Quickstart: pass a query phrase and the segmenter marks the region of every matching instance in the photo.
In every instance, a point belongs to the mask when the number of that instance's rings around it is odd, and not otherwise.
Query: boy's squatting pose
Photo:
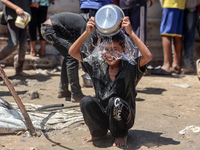
[[[86,29],[83,33],[72,45],[69,50],[69,54],[73,57],[82,62],[84,68],[88,73],[92,79],[94,86],[96,97],[87,96],[80,100],[80,105],[81,111],[83,115],[84,120],[90,131],[90,135],[84,138],[84,142],[88,142],[103,138],[107,135],[109,129],[112,135],[115,139],[113,146],[123,146],[127,144],[128,130],[132,127],[134,123],[135,113],[135,104],[136,90],[135,88],[138,82],[141,78],[146,68],[146,64],[152,59],[152,55],[148,48],[144,44],[136,35],[133,31],[131,25],[130,21],[128,17],[124,17],[122,23],[121,28],[124,28],[127,34],[130,36],[137,46],[142,56],[138,57],[135,61],[138,62],[134,65],[130,64],[128,61],[120,59],[116,59],[126,48],[124,47],[122,42],[124,39],[118,35],[112,36],[112,42],[106,43],[105,48],[106,53],[102,53],[103,61],[96,59],[92,61],[92,64],[87,62],[83,62],[84,56],[85,54],[80,51],[81,46],[90,34],[95,30],[95,26],[94,17],[91,17],[89,21],[87,22]]]

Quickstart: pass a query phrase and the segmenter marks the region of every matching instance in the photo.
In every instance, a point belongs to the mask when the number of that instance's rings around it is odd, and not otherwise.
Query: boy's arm
[[[93,32],[95,28],[94,17],[91,17],[89,21],[87,23],[86,29],[82,35],[73,43],[68,52],[71,56],[80,61],[82,61],[81,52],[80,54],[80,49],[82,45],[88,36]]]
[[[17,15],[23,15],[24,14],[24,10],[18,6],[14,4],[8,0],[1,0],[3,4],[12,9],[16,11]]]
[[[144,66],[146,64],[152,59],[152,55],[148,48],[145,45],[137,36],[133,31],[131,25],[129,18],[130,17],[124,17],[122,24],[122,29],[123,27],[135,43],[137,46],[142,56],[140,60],[140,67]]]

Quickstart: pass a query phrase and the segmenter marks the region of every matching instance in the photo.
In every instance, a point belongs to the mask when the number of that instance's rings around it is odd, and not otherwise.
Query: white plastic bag
[[[14,133],[14,132],[27,129],[27,128],[25,124],[24,120],[22,116],[17,110],[13,108],[11,104],[10,104],[2,98],[0,96],[0,134],[10,133]]]

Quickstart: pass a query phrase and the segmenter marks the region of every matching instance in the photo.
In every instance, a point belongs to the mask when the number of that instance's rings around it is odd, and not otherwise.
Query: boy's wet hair
[[[118,33],[117,34],[110,37],[102,37],[101,41],[104,42],[113,43],[111,42],[115,42],[118,43],[123,49],[125,46],[125,37],[123,33],[120,32]]]

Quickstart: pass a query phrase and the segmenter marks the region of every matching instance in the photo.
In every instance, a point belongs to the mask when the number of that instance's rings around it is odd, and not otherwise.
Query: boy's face
[[[120,61],[122,51],[123,51],[121,46],[116,42],[111,42],[113,43],[107,43],[103,44],[103,51],[102,55],[104,60],[111,66],[118,66],[118,65]]]

